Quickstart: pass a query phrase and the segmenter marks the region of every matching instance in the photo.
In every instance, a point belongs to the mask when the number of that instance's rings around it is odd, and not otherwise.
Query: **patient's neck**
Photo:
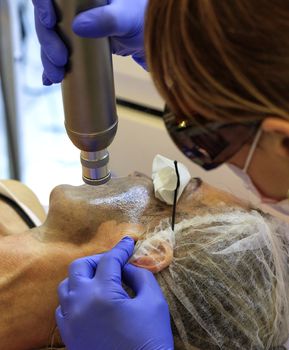
[[[0,340],[1,348],[12,350],[39,348],[46,345],[50,336],[51,331],[55,323],[54,318],[54,311],[58,303],[57,301],[56,286],[65,276],[67,272],[67,266],[74,258],[78,257],[75,249],[68,250],[68,246],[43,243],[36,237],[46,236],[46,228],[44,226],[36,229],[37,233],[29,231],[13,236],[8,236],[1,238],[0,251],[0,305],[1,309],[0,324]]]

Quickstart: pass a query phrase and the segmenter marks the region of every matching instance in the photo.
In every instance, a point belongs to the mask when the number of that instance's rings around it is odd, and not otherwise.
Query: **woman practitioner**
[[[167,103],[169,112],[164,117],[169,133],[182,152],[205,169],[211,169],[228,162],[250,188],[259,195],[260,201],[267,202],[278,211],[288,214],[289,160],[289,7],[288,1],[246,0],[233,1],[201,0],[111,0],[108,5],[82,13],[75,18],[72,29],[79,35],[85,37],[110,36],[113,53],[130,56],[150,72],[158,89]],[[72,286],[71,276],[65,283],[69,288],[60,292],[61,307],[57,310],[58,323],[69,349],[97,349],[97,340],[100,336],[108,338],[107,349],[172,349],[173,345],[169,323],[168,313],[163,303],[156,303],[154,295],[161,301],[161,295],[153,278],[148,276],[148,281],[139,279],[143,272],[125,265],[132,250],[132,242],[124,240],[114,252],[102,257],[95,257],[93,269],[86,258],[73,265],[79,275],[88,276],[92,273],[109,276],[101,287],[102,294],[97,288],[88,291],[84,280],[80,278],[77,287]],[[46,86],[60,81],[64,78],[68,52],[54,30],[56,18],[51,0],[34,0],[36,27],[41,47],[41,54],[44,67],[43,82]],[[130,279],[136,283],[136,298],[130,299],[124,296],[120,283],[122,270],[125,275],[128,269],[130,273]],[[147,323],[147,316],[154,309],[157,316],[153,322]],[[127,258],[117,258],[118,252],[125,252]],[[135,320],[130,322],[116,322],[117,319]],[[91,304],[83,302],[82,292]],[[75,345],[83,337],[82,347]],[[93,303],[99,307],[90,308]],[[144,26],[146,33],[144,46]],[[112,327],[103,327],[109,323]],[[118,281],[117,289],[114,281]]]

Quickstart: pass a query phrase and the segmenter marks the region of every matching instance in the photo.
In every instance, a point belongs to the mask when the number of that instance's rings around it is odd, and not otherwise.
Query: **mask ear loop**
[[[251,163],[253,155],[254,155],[255,151],[260,139],[262,134],[262,127],[260,127],[257,132],[255,137],[248,154],[245,164],[243,168],[243,170],[246,174],[248,171],[248,169]]]
[[[178,169],[178,162],[176,161],[174,161],[175,169],[177,177],[177,183],[176,188],[174,194],[174,200],[173,205],[172,218],[171,223],[172,231],[174,231],[175,225],[176,212],[177,200],[178,192],[180,185],[180,177]]]

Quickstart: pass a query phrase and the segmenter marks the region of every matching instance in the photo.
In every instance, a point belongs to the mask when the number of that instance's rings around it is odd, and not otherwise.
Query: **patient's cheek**
[[[163,240],[153,239],[143,252],[143,256],[138,252],[137,257],[133,256],[130,262],[134,265],[143,268],[147,269],[153,273],[157,273],[161,271],[170,265],[173,259],[173,248],[171,244]]]
[[[114,220],[110,220],[102,223],[99,227],[93,238],[89,244],[92,249],[97,249],[98,252],[104,252],[109,250],[113,248],[123,237],[128,236],[132,238],[136,241],[138,240],[140,236],[144,233],[144,228],[141,224],[127,223],[125,222],[119,223]]]

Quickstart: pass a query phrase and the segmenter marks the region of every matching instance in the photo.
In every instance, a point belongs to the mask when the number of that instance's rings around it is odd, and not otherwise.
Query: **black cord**
[[[175,169],[177,177],[177,183],[176,188],[174,194],[173,210],[172,215],[172,229],[174,232],[175,222],[176,214],[177,198],[178,194],[178,190],[180,186],[180,177],[178,169],[178,162],[176,161],[174,161]]]

